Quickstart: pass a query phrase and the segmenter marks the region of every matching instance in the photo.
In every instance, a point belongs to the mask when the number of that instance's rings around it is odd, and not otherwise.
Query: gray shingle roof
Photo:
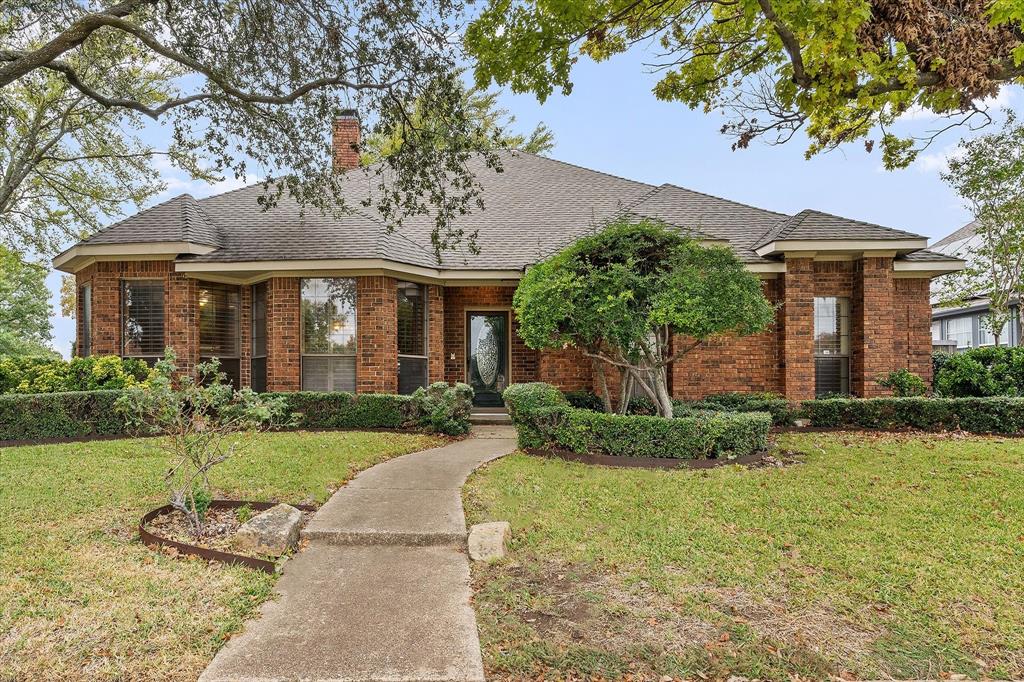
[[[846,240],[850,239],[861,240],[867,239],[892,240],[924,238],[916,234],[861,221],[849,219],[818,211],[807,209],[777,224],[756,242],[755,249],[774,241],[789,240]]]
[[[934,262],[938,261],[961,260],[948,255],[927,249],[916,251],[907,254],[902,257],[903,259],[911,261]]]
[[[485,207],[459,219],[455,227],[477,233],[478,255],[464,245],[443,255],[443,267],[454,269],[521,269],[602,226],[615,216],[630,215],[660,220],[698,238],[725,240],[744,262],[766,262],[753,251],[760,245],[776,239],[904,239],[918,235],[815,211],[789,216],[667,184],[654,186],[523,152],[501,152],[502,173],[485,168],[481,159],[471,159],[469,166],[482,186]],[[194,261],[219,262],[377,258],[426,267],[438,266],[430,241],[435,218],[427,214],[406,218],[399,230],[389,231],[380,216],[360,204],[381,181],[372,168],[347,172],[342,191],[351,210],[342,215],[324,214],[313,208],[303,209],[286,194],[273,209],[264,210],[257,201],[265,192],[262,183],[199,200],[184,194],[116,223],[82,243],[105,244],[167,241],[188,241],[216,247],[210,254],[181,256]]]
[[[977,225],[976,221],[971,221],[947,236],[930,245],[930,249],[936,249],[942,251],[947,251],[951,248],[956,249],[963,245],[962,243],[966,242],[976,235],[977,231]]]

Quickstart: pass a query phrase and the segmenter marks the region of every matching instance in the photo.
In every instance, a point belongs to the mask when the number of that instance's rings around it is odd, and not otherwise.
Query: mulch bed
[[[585,464],[615,467],[657,469],[708,469],[735,464],[750,467],[779,467],[797,461],[789,456],[796,453],[772,453],[765,451],[731,459],[687,459],[648,457],[633,457],[586,453],[577,453],[570,450],[559,448],[546,449],[542,448],[525,448],[528,454],[543,457],[560,459]],[[784,455],[781,460],[777,455]]]
[[[141,541],[148,546],[174,556],[193,556],[232,565],[242,565],[269,573],[275,573],[278,566],[276,560],[231,552],[231,537],[241,524],[238,518],[238,507],[249,506],[255,514],[276,506],[277,502],[266,502],[227,500],[212,500],[206,514],[206,522],[202,536],[197,538],[193,533],[188,519],[179,511],[168,505],[150,511],[139,521],[138,530]],[[316,509],[314,505],[298,504],[293,506],[303,512],[303,525],[309,520]]]

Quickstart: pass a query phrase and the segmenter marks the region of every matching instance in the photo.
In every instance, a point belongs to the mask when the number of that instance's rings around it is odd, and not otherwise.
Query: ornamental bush
[[[0,357],[0,393],[47,393],[123,389],[145,382],[152,372],[144,361],[136,359],[123,359],[117,356],[92,356],[74,358],[69,361],[63,359]]]
[[[451,387],[445,382],[436,382],[425,388],[419,388],[413,393],[411,402],[414,409],[414,419],[419,426],[438,433],[455,436],[467,433],[470,428],[470,417],[474,392],[469,385],[460,382]]]
[[[926,430],[960,430],[976,433],[993,433],[1016,434],[1024,433],[1024,398],[1004,397],[974,398],[938,398],[908,397],[903,398],[845,399],[806,400],[802,405],[804,413],[814,427],[850,427],[871,429],[880,428],[910,428]]]
[[[964,397],[1012,396],[1024,396],[1024,347],[1007,347],[1003,346],[972,349],[946,357],[939,365],[934,378],[934,388],[937,394],[947,398]]]
[[[891,371],[881,376],[878,380],[879,385],[892,390],[895,397],[912,397],[921,396],[925,394],[927,390],[927,384],[921,377],[905,368],[900,368],[899,370]]]
[[[779,394],[768,392],[755,392],[751,393],[733,392],[728,392],[706,396],[699,401],[675,401],[675,415],[680,416],[680,410],[711,410],[731,412],[764,412],[771,414],[773,426],[786,426],[791,424],[796,415],[795,411],[787,399]]]
[[[289,412],[296,416],[296,427],[309,429],[355,428],[400,428],[412,421],[412,396],[385,394],[355,394],[344,392],[316,392],[302,391],[273,394],[283,399]]]
[[[114,405],[124,391],[100,390],[41,394],[20,394],[0,395],[0,441],[13,440],[32,440],[48,438],[67,438],[120,435],[125,434],[127,429],[125,419],[114,411]]]
[[[610,414],[572,407],[557,389],[544,383],[510,385],[503,395],[518,434],[520,447],[561,447],[576,451],[631,457],[663,457],[689,459],[742,456],[765,449],[772,416],[766,413],[735,413],[700,410],[687,411],[687,415],[669,419],[655,416]]]

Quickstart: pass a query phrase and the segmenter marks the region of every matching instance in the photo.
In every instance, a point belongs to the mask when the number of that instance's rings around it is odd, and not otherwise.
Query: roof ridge
[[[95,237],[105,233],[118,226],[128,221],[178,200],[186,197],[195,199],[190,193],[185,192],[180,194],[173,196],[163,201],[138,211],[104,227],[101,228],[84,239],[80,243],[86,243]]]
[[[661,186],[653,185],[649,183],[628,178],[604,171],[590,168],[584,166],[559,159],[544,156],[523,150],[505,149],[507,150],[498,150],[508,153],[513,156],[519,154],[526,155],[554,163],[601,175],[630,183],[642,185],[656,189]]]
[[[904,230],[862,220],[843,216],[816,209],[804,209],[799,213],[814,213],[849,222],[859,223],[860,224],[892,231],[923,238],[921,235]]]
[[[764,208],[726,198],[692,189],[671,183],[664,183],[659,187],[670,187],[689,192],[735,205],[777,215],[781,217],[790,218],[795,216]]]

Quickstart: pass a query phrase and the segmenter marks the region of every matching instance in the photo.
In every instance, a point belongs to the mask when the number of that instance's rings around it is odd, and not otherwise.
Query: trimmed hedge
[[[690,415],[669,419],[654,416],[610,414],[572,407],[557,389],[544,383],[510,385],[503,395],[513,422],[518,430],[520,447],[558,446],[578,452],[590,452],[629,457],[662,457],[688,459],[741,456],[765,449],[772,416],[765,413],[737,413],[697,411]]]
[[[334,428],[400,428],[412,418],[412,397],[405,395],[383,394],[355,394],[344,392],[301,392],[283,392],[271,394],[283,398],[289,411],[297,416],[296,427],[309,429]]]
[[[30,440],[44,438],[68,438],[92,436],[126,434],[126,421],[114,408],[114,403],[124,392],[115,390],[0,395],[0,440]]]
[[[803,412],[814,427],[909,428],[927,430],[960,430],[976,433],[1024,434],[1024,398],[995,397],[991,398],[940,398],[908,397],[902,398],[844,399],[827,399],[802,402]]]
[[[150,368],[143,360],[129,358],[123,359],[117,356],[90,356],[70,359],[0,357],[0,394],[14,393],[25,394],[68,392],[121,389],[142,383],[148,379]]]
[[[695,410],[709,410],[733,412],[765,412],[771,415],[773,425],[780,426],[790,425],[796,416],[796,412],[785,397],[778,394],[768,392],[758,393],[727,392],[707,396],[695,402],[673,401],[678,413],[679,408]]]

